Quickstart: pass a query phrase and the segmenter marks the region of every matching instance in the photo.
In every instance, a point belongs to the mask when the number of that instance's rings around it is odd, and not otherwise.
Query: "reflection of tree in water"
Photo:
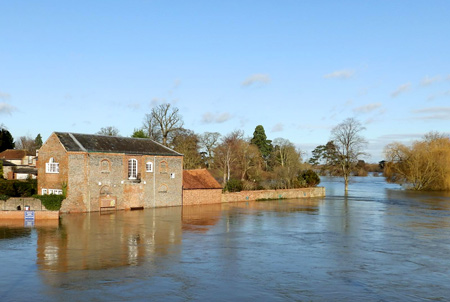
[[[23,237],[30,237],[31,235],[31,229],[29,228],[16,228],[4,227],[0,227],[0,240],[3,239],[11,239]],[[23,221],[21,221],[22,227],[23,225]]]

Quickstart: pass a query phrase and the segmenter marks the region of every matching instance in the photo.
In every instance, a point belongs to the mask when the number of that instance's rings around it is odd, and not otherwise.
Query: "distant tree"
[[[113,136],[119,136],[119,131],[116,127],[112,126],[108,126],[106,127],[102,127],[97,133],[98,135]]]
[[[146,132],[142,129],[134,129],[134,131],[132,135],[131,136],[131,137],[136,138],[149,138]]]
[[[341,169],[339,165],[338,156],[335,145],[333,141],[329,141],[326,145],[320,145],[315,148],[312,152],[313,156],[309,159],[309,163],[316,167],[320,168],[320,173],[324,175],[330,175],[337,176],[342,175]]]
[[[298,176],[302,168],[302,161],[301,152],[295,148],[294,144],[288,140],[283,138],[276,138],[273,142],[275,146],[274,147],[272,158],[274,159],[273,167],[274,173],[273,177],[277,183],[276,187],[282,189],[287,189],[297,187]]]
[[[162,138],[162,144],[168,147],[168,138],[171,133],[177,130],[182,128],[184,123],[183,123],[181,115],[179,113],[179,109],[175,107],[171,107],[171,105],[167,103],[158,106],[154,108],[152,108],[151,115],[161,134]]]
[[[361,124],[361,123],[353,118],[348,118],[333,128],[331,132],[332,140],[336,147],[337,161],[342,170],[342,174],[344,178],[345,186],[345,192],[348,192],[348,186],[351,173],[359,158],[365,154],[363,151],[368,142],[359,134],[365,129]]]
[[[214,160],[215,166],[221,170],[223,174],[223,184],[226,184],[231,178],[233,168],[238,158],[236,150],[237,150],[240,143],[243,139],[243,131],[237,130],[223,137],[221,142],[214,150]]]
[[[3,174],[3,161],[4,160],[0,159],[0,179],[4,179]]]
[[[200,147],[204,149],[206,153],[205,160],[206,164],[209,168],[213,166],[213,152],[214,148],[218,145],[219,139],[221,135],[217,132],[206,132],[199,136],[199,143]]]
[[[173,136],[170,146],[176,151],[184,155],[183,160],[183,169],[190,169],[201,168],[202,164],[202,159],[199,150],[199,137],[193,131],[186,129],[180,129],[173,132]]]
[[[155,141],[162,143],[162,135],[156,119],[154,118],[152,113],[148,114],[145,114],[145,115],[142,128],[145,132],[147,137]]]
[[[251,144],[256,145],[258,148],[265,162],[267,162],[268,161],[273,149],[273,147],[271,143],[272,141],[267,139],[267,137],[265,133],[265,131],[262,125],[257,125],[253,134],[253,138],[251,140]]]
[[[34,141],[35,145],[36,150],[37,149],[40,149],[42,147],[43,143],[42,138],[40,134],[40,132],[36,137]]]
[[[0,152],[1,152],[8,149],[14,149],[15,145],[14,140],[10,132],[2,125],[1,124],[0,135]]]
[[[18,140],[17,138],[16,149],[23,150],[25,150],[30,153],[33,154],[35,154],[36,150],[35,140],[31,138],[32,137],[28,135],[26,136],[21,136]]]
[[[436,133],[432,133],[424,136],[422,140],[416,141],[410,146],[395,142],[386,146],[385,150],[386,160],[384,164],[384,175],[387,181],[407,185],[414,190],[450,190],[450,138],[444,135],[436,135]]]

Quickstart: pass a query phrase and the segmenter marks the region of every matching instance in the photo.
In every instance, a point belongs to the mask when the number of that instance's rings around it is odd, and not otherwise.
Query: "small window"
[[[159,165],[159,172],[162,173],[167,173],[168,171],[168,163],[165,161],[161,161]]]
[[[147,162],[146,165],[146,172],[153,172],[153,163],[151,162]]]
[[[58,189],[48,189],[48,194],[50,195],[54,194],[52,195],[62,195],[62,190]]]
[[[128,162],[128,178],[131,179],[137,179],[137,160],[135,159],[130,159]]]
[[[109,172],[110,170],[110,163],[107,159],[103,159],[101,162],[100,167],[101,165],[101,172]]]
[[[174,179],[175,177],[175,173],[171,173],[170,176],[170,178]]]
[[[161,193],[167,193],[168,191],[168,186],[165,184],[161,184],[158,189],[158,192]]]
[[[54,158],[50,158],[49,162],[47,163],[46,164],[46,173],[59,173],[59,163],[56,163],[54,160]]]
[[[42,189],[41,195],[46,195],[47,193],[47,189]]]

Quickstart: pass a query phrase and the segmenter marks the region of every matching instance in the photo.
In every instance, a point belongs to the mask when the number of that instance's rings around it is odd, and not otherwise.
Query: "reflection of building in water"
[[[61,228],[50,230],[37,230],[38,238],[37,256],[39,268],[43,270],[60,271],[83,270],[93,270],[132,265],[139,265],[156,255],[165,254],[172,250],[173,246],[181,243],[181,207],[172,207],[139,211],[116,212],[109,214],[72,214],[61,217]]]
[[[210,227],[216,225],[220,219],[222,211],[222,204],[211,204],[209,205],[202,205],[184,206],[182,209],[182,227],[184,231],[204,232],[209,231]]]

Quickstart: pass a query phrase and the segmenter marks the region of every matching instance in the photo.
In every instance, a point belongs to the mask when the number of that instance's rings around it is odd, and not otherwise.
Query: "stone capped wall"
[[[313,187],[311,188],[288,189],[280,190],[266,190],[244,191],[231,193],[225,192],[227,193],[222,194],[222,202],[230,202],[249,201],[253,200],[276,199],[304,198],[317,197],[325,197],[325,187]]]

